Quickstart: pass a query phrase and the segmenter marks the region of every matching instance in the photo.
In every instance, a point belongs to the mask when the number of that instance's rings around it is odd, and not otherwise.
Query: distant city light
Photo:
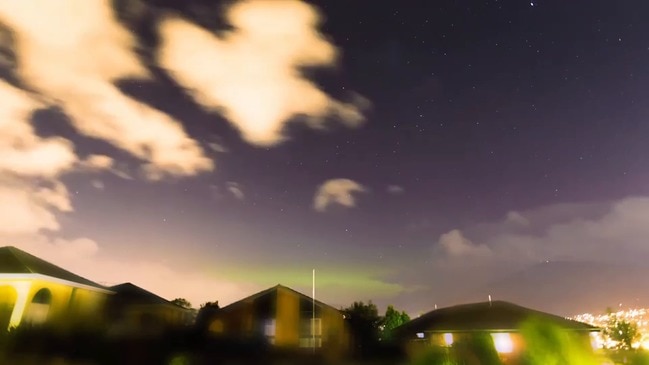
[[[589,324],[601,328],[605,328],[612,318],[619,319],[636,324],[640,335],[638,340],[632,344],[632,348],[640,348],[649,349],[649,322],[648,309],[643,308],[635,309],[619,310],[610,314],[604,314],[596,315],[589,313],[585,313],[569,318],[570,319]],[[606,348],[614,348],[619,344],[615,341],[604,338],[601,332],[591,333],[591,342],[593,346],[599,349]],[[622,303],[618,305],[621,307]]]

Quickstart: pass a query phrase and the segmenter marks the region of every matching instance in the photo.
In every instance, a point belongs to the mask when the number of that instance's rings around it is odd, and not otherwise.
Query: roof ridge
[[[21,259],[20,255],[15,254],[18,253],[24,253],[29,255],[27,252],[19,249],[14,246],[7,246],[8,251],[12,253],[13,257],[23,266],[31,273],[35,273],[34,270]]]

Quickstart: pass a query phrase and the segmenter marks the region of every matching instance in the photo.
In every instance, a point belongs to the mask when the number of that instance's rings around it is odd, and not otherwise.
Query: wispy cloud
[[[333,67],[337,58],[337,49],[316,29],[321,18],[315,8],[304,2],[293,0],[251,0],[237,2],[226,11],[226,19],[235,29],[219,34],[214,34],[187,20],[171,16],[161,22],[159,30],[163,41],[157,57],[159,63],[195,100],[206,108],[220,112],[239,130],[246,141],[253,144],[266,146],[277,144],[288,137],[284,134],[284,126],[295,117],[302,116],[309,126],[323,129],[326,117],[335,117],[351,128],[357,126],[365,119],[361,111],[369,104],[362,96],[354,94],[349,102],[342,102],[332,98],[305,77],[299,68],[306,67]]]
[[[349,208],[356,206],[356,199],[354,195],[356,193],[366,192],[367,190],[364,186],[352,180],[343,178],[339,178],[326,181],[318,187],[314,199],[314,209],[319,212],[325,212],[330,206],[337,205]]]
[[[235,182],[228,182],[227,185],[227,189],[235,198],[239,200],[243,200],[245,199],[245,195],[241,186],[241,185]]]
[[[149,74],[134,52],[136,45],[134,36],[116,20],[109,0],[65,0],[54,2],[46,0],[0,1],[0,20],[13,31],[14,49],[17,56],[17,75],[24,84],[37,91],[48,104],[60,107],[70,119],[73,126],[82,134],[104,140],[144,161],[147,174],[152,178],[159,178],[164,175],[193,175],[213,168],[212,161],[205,156],[199,144],[188,136],[179,123],[164,113],[129,97],[112,83],[125,79],[148,80]]]
[[[387,192],[394,195],[399,195],[404,193],[405,191],[405,190],[402,186],[396,185],[388,185],[386,189]]]

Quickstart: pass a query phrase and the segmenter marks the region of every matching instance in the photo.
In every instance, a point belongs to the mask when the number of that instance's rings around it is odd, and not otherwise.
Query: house
[[[439,348],[460,348],[479,339],[484,340],[494,353],[507,364],[515,364],[527,345],[521,332],[529,323],[541,323],[563,331],[569,331],[577,341],[590,351],[593,335],[600,330],[593,326],[554,315],[516,305],[505,301],[484,302],[459,305],[435,310],[427,313],[401,326],[396,329],[396,336],[410,355],[414,356],[432,347]]]
[[[326,349],[331,352],[342,351],[346,350],[348,345],[348,336],[345,327],[343,314],[335,308],[285,286],[278,285],[231,304],[221,309],[211,318],[209,326],[210,332],[224,336],[248,339],[263,338],[276,348],[301,349]]]
[[[193,311],[175,304],[157,295],[131,283],[124,283],[108,288],[115,293],[110,299],[107,308],[107,313],[113,331],[120,332],[140,333],[145,332],[158,332],[165,329],[192,325]]]
[[[106,300],[112,294],[111,290],[12,246],[0,247],[0,329],[4,330],[21,325],[47,325],[64,329],[74,327],[100,327],[103,323],[103,311]]]

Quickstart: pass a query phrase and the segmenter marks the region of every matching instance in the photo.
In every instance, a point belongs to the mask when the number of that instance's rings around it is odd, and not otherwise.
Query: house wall
[[[301,318],[300,313],[300,297],[294,293],[282,288],[278,288],[277,293],[277,300],[275,309],[276,323],[275,345],[280,346],[297,347],[299,344]]]
[[[308,311],[303,308],[304,297],[287,288],[279,287],[276,292],[272,292],[265,296],[242,302],[237,303],[218,313],[211,322],[209,328],[212,333],[235,337],[264,336],[264,322],[269,319],[275,319],[275,334],[273,340],[274,345],[279,347],[296,348],[300,347],[300,338],[303,334],[302,327],[305,321],[311,321],[311,304],[308,305]],[[321,319],[322,327],[322,347],[328,351],[341,351],[347,349],[349,339],[342,314],[333,308],[325,306],[317,306],[316,317]]]
[[[102,313],[108,294],[102,292],[81,288],[76,288],[62,283],[54,282],[43,279],[33,279],[0,279],[0,304],[2,315],[0,319],[0,324],[8,324],[4,328],[16,326],[43,318],[46,324],[61,328],[82,327],[96,328],[103,324],[104,320]],[[44,305],[33,302],[35,295],[42,289],[49,290],[49,305]],[[7,321],[7,315],[11,307],[11,315]]]
[[[176,308],[170,305],[158,304],[126,304],[120,305],[120,308],[113,308],[112,321],[112,326],[118,326],[127,331],[138,331],[142,330],[149,331],[157,331],[172,327],[180,327],[186,324],[187,312],[181,308]]]

